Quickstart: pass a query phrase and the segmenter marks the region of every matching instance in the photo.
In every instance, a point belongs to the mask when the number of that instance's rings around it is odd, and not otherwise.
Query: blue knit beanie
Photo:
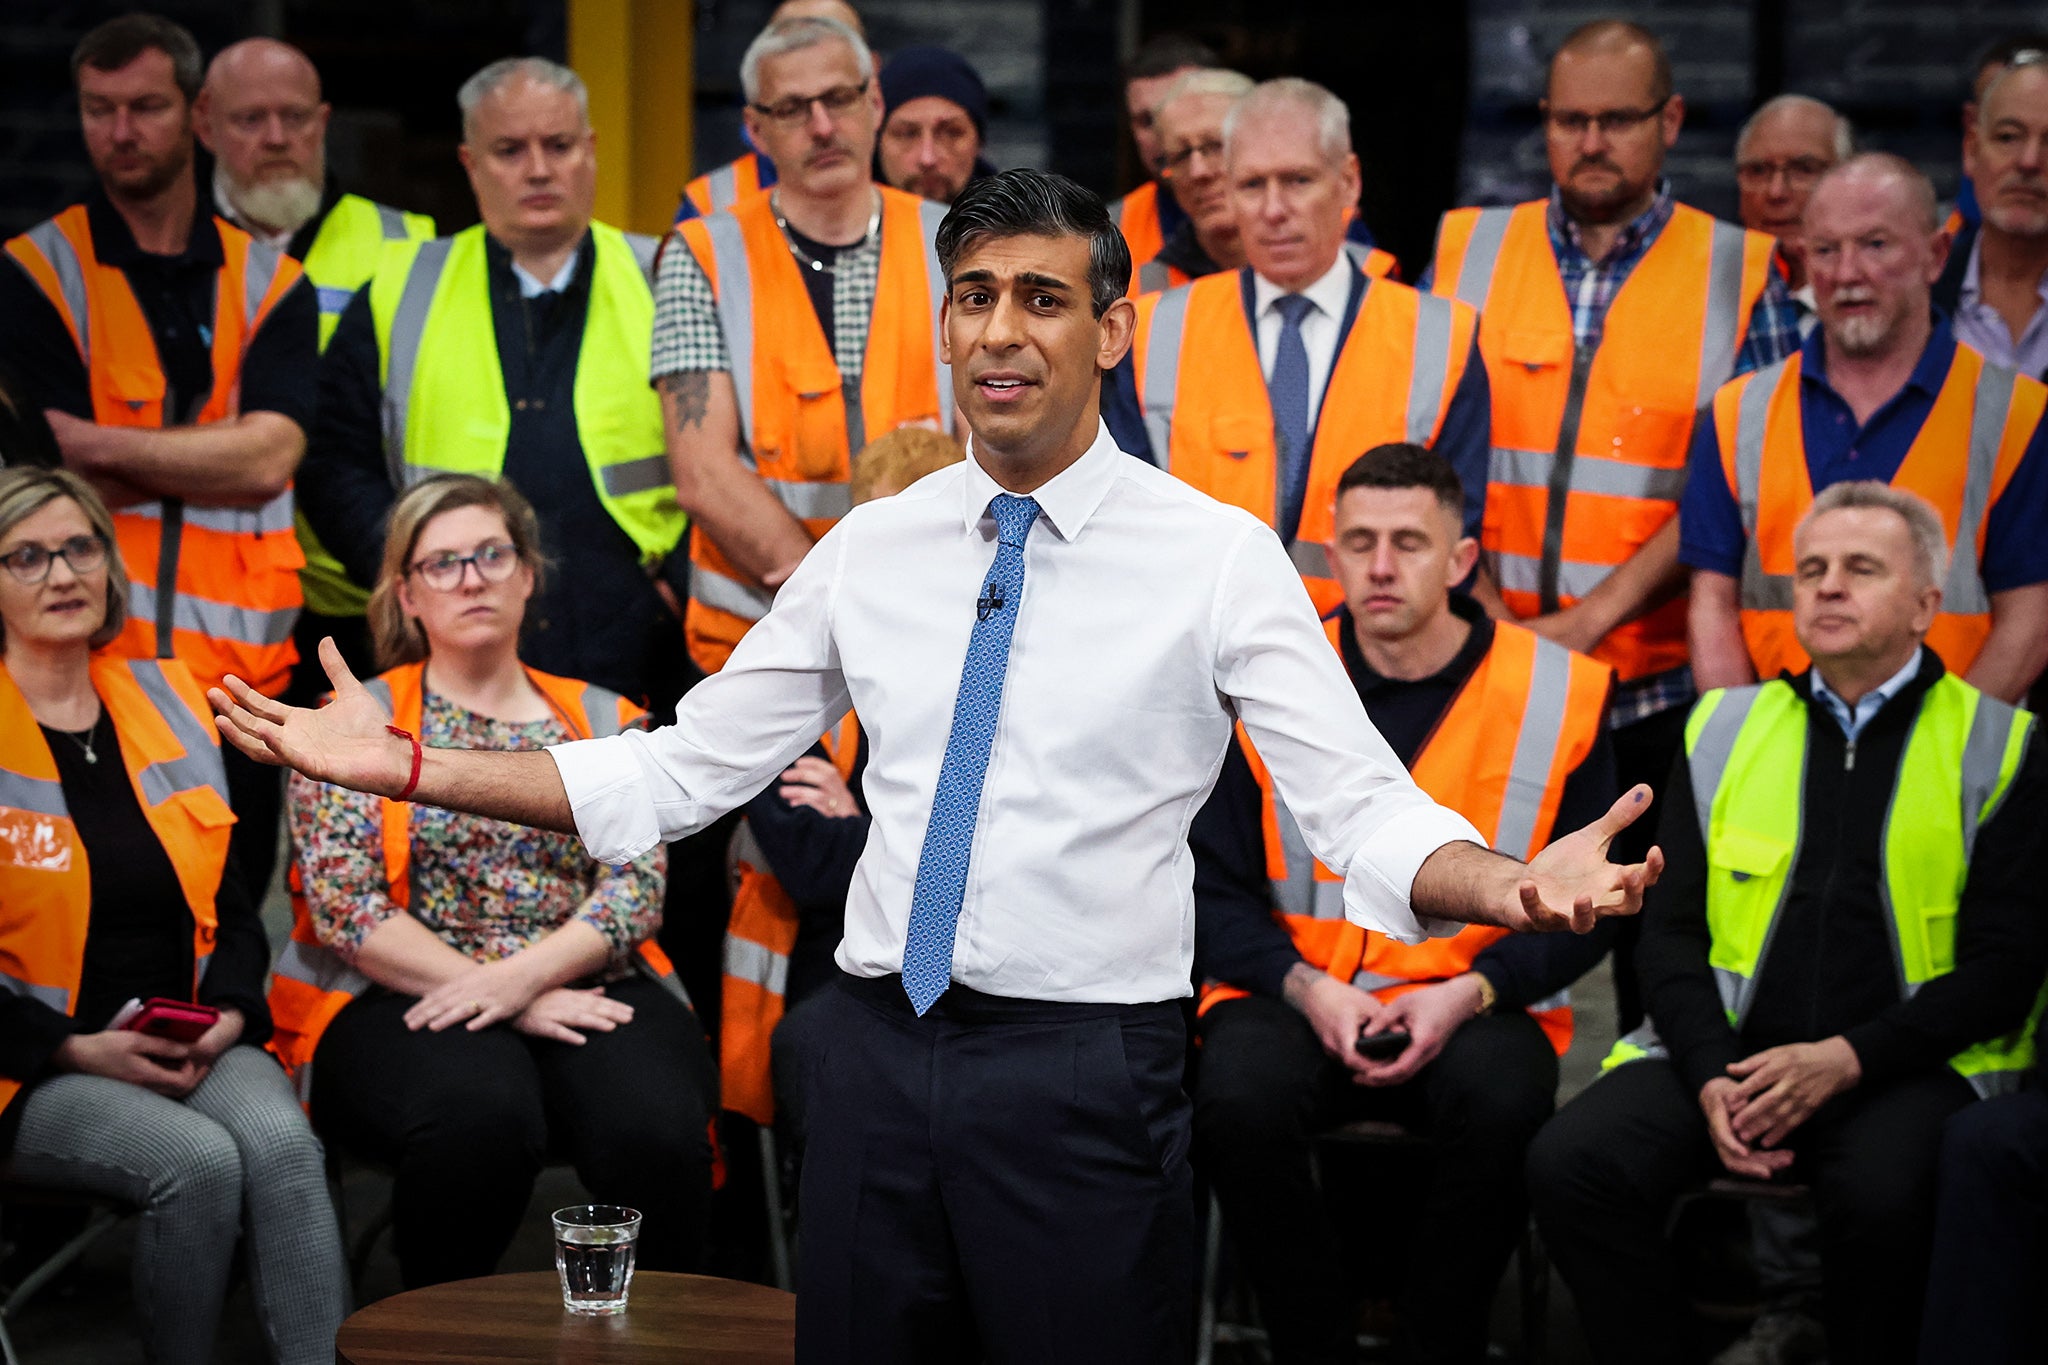
[[[880,84],[885,106],[884,120],[900,106],[920,97],[937,96],[954,102],[967,112],[978,134],[985,136],[989,97],[980,76],[964,58],[949,49],[935,46],[913,46],[894,52],[880,73]]]

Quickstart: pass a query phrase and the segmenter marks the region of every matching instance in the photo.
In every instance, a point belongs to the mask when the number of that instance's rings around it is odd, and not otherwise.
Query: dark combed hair
[[[1652,100],[1666,101],[1674,92],[1673,74],[1668,54],[1661,39],[1647,28],[1626,20],[1604,18],[1586,22],[1573,29],[1558,45],[1552,61],[1566,53],[1638,44],[1646,48],[1652,57]],[[1548,91],[1548,78],[1546,74],[1546,98]]]
[[[1456,516],[1463,517],[1464,489],[1456,473],[1444,458],[1421,445],[1405,442],[1393,442],[1377,446],[1364,453],[1343,472],[1337,486],[1337,497],[1356,488],[1400,489],[1425,488],[1434,493],[1440,503]]]
[[[70,68],[75,86],[83,66],[102,71],[120,70],[148,50],[163,51],[172,61],[174,80],[188,103],[196,99],[205,77],[201,49],[191,33],[179,24],[158,15],[136,12],[110,19],[88,32],[79,42],[71,56]]]
[[[1219,55],[1213,47],[1190,35],[1178,32],[1163,32],[1146,39],[1123,65],[1121,72],[1123,83],[1162,76],[1190,67],[1216,68],[1222,65]]]
[[[1127,291],[1132,267],[1128,246],[1100,197],[1064,176],[1030,169],[1011,169],[972,182],[950,208],[936,233],[936,253],[949,286],[961,256],[981,241],[1031,235],[1086,237],[1090,244],[1089,285],[1093,315],[1098,319]]]

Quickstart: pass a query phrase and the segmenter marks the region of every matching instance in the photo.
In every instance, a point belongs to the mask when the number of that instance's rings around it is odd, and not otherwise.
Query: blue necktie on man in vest
[[[988,510],[998,523],[999,546],[977,604],[977,614],[965,657],[950,730],[916,874],[903,961],[903,986],[917,1014],[922,1016],[950,985],[957,921],[963,903],[981,797],[1001,703],[1011,642],[1020,606],[1024,577],[1023,545],[1041,509],[1033,498],[1002,494],[992,499]]]
[[[1283,542],[1292,543],[1298,530],[1305,495],[1310,453],[1310,380],[1308,359],[1301,332],[1302,320],[1315,305],[1306,295],[1290,294],[1276,299],[1272,306],[1281,314],[1282,324],[1267,390],[1281,449],[1275,528]]]

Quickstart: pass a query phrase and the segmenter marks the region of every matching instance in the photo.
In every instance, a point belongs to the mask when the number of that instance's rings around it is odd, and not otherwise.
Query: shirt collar
[[[1980,297],[1980,258],[1985,234],[1980,230],[1973,238],[1959,292],[1958,306],[1978,304]],[[2037,296],[2048,302],[2048,272],[2044,272],[2037,284]]]
[[[100,187],[94,186],[85,199],[94,255],[103,264],[119,268],[150,261],[181,265],[207,265],[217,268],[225,263],[225,254],[213,214],[204,200],[195,195],[194,219],[184,251],[176,256],[162,256],[142,250],[136,242],[126,221]]]
[[[1930,396],[1937,395],[1945,383],[1952,364],[1957,343],[1948,316],[1935,307],[1932,312],[1932,329],[1922,353],[1906,382],[1906,387],[1919,389]],[[1816,325],[1800,345],[1802,381],[1828,386],[1824,326]]]
[[[1670,181],[1660,175],[1651,203],[1644,211],[1622,228],[1603,263],[1618,260],[1641,248],[1662,229],[1672,215],[1675,199]],[[1584,255],[1579,226],[1565,211],[1561,190],[1554,182],[1549,198],[1548,221],[1552,239],[1568,243],[1572,249]]]
[[[1392,679],[1378,673],[1366,660],[1355,633],[1355,626],[1346,608],[1340,607],[1344,617],[1339,633],[1341,650],[1354,684],[1362,699],[1383,689],[1411,688],[1447,682],[1462,684],[1494,644],[1496,626],[1474,600],[1464,594],[1453,592],[1448,599],[1449,610],[1471,627],[1466,640],[1450,661],[1430,677],[1414,680]]]
[[[546,293],[557,293],[565,291],[574,280],[581,255],[580,250],[571,253],[552,279],[544,282],[526,270],[514,258],[511,262],[511,268],[522,298],[535,298]]]
[[[1358,270],[1348,253],[1340,249],[1335,262],[1326,273],[1304,289],[1290,292],[1253,271],[1255,315],[1262,316],[1280,298],[1291,292],[1297,292],[1309,298],[1322,313],[1334,321],[1341,322],[1348,307],[1353,278]]]
[[[1828,685],[1818,666],[1811,670],[1812,693],[1839,716],[1873,715],[1908,685],[1918,675],[1925,646],[1918,646],[1900,670],[1861,698],[1853,707]]]
[[[1092,445],[1072,464],[1030,494],[1053,529],[1065,542],[1075,540],[1100,504],[1121,468],[1120,461],[1129,459],[1114,442],[1101,419]],[[1009,492],[982,468],[974,442],[970,441],[963,482],[963,512],[965,529],[972,534],[986,521],[993,523],[986,510],[994,497]]]

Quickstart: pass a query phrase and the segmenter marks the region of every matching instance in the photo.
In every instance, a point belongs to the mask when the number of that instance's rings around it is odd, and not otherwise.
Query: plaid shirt
[[[1600,344],[1607,312],[1617,294],[1672,217],[1675,203],[1669,181],[1660,179],[1653,201],[1645,211],[1622,228],[1607,256],[1596,262],[1582,249],[1579,226],[1566,215],[1560,191],[1553,185],[1547,217],[1549,236],[1572,313],[1575,346],[1582,349]],[[1733,375],[1738,376],[1774,363],[1799,349],[1799,313],[1775,265],[1752,312],[1748,331],[1736,356]],[[1616,684],[1609,716],[1610,728],[1620,728],[1689,702],[1697,695],[1689,667]]]

